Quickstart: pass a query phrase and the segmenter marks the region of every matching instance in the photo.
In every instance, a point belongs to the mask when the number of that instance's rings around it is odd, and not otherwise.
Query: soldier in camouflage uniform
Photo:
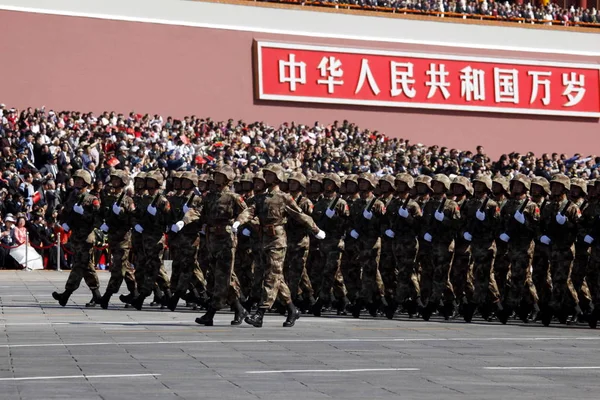
[[[316,204],[313,213],[313,217],[319,228],[327,233],[327,237],[319,243],[322,259],[324,263],[322,291],[318,294],[318,300],[313,309],[314,316],[320,316],[323,305],[329,303],[332,290],[337,302],[338,315],[344,314],[348,301],[346,290],[344,286],[336,285],[336,277],[340,272],[342,256],[344,249],[344,235],[349,213],[349,208],[346,202],[338,192],[342,185],[341,178],[337,174],[331,173],[323,178],[324,194]]]
[[[306,267],[311,284],[311,287],[315,294],[320,294],[323,282],[323,272],[324,264],[321,256],[322,254],[319,249],[320,241],[312,235],[309,238],[309,252]],[[319,174],[314,174],[308,179],[307,196],[313,204],[317,204],[323,196],[323,175]]]
[[[591,307],[591,295],[585,279],[585,277],[590,255],[590,246],[583,240],[585,235],[578,234],[575,244],[575,259],[573,264],[572,277],[572,281],[574,288],[578,295],[579,303],[582,311],[585,315],[589,314]],[[588,186],[586,180],[579,178],[573,178],[571,181],[570,199],[579,209],[582,215],[588,206],[589,202],[586,198],[588,195]]]
[[[108,233],[108,243],[112,259],[110,270],[111,276],[105,293],[100,300],[100,304],[103,309],[107,309],[110,299],[114,293],[118,293],[124,279],[129,291],[135,298],[137,292],[137,288],[135,280],[134,271],[130,263],[129,257],[131,248],[131,223],[135,209],[134,200],[126,194],[125,188],[129,182],[129,177],[126,171],[118,170],[113,170],[110,175],[110,182],[113,192],[102,199],[102,203],[104,212],[104,223],[101,228],[101,230]]]
[[[287,246],[287,237],[285,227],[287,217],[294,219],[304,228],[317,235],[319,239],[325,239],[325,233],[318,228],[310,216],[305,215],[291,196],[282,192],[279,188],[279,183],[284,180],[284,173],[282,167],[276,164],[271,164],[262,170],[269,190],[268,192],[257,197],[252,205],[242,212],[233,226],[235,230],[242,224],[256,217],[260,224],[265,266],[262,295],[259,307],[255,314],[246,318],[245,322],[256,327],[262,327],[264,314],[273,304],[277,298],[286,306],[288,314],[283,326],[292,327],[299,316],[299,312],[293,304],[290,291],[283,277],[283,267]]]
[[[461,208],[461,216],[463,220],[463,228],[461,236],[470,244],[473,261],[474,295],[465,306],[463,312],[465,322],[471,322],[475,310],[479,308],[484,319],[489,317],[490,313],[499,309],[500,305],[500,295],[494,277],[493,267],[496,251],[495,238],[499,235],[500,219],[500,209],[496,202],[490,198],[492,191],[492,179],[486,176],[480,175],[473,178],[474,196],[463,204]]]
[[[532,263],[532,279],[539,299],[538,306],[542,309],[548,307],[551,299],[552,287],[552,283],[550,273],[550,246],[539,241],[539,235],[536,235],[534,253]],[[540,210],[541,216],[548,202],[548,197],[550,194],[550,184],[546,178],[537,176],[531,179],[531,201],[536,203]]]
[[[284,265],[284,276],[291,293],[292,300],[299,308],[301,305],[298,298],[300,282],[303,276],[307,276],[306,269],[306,263],[308,258],[309,248],[309,234],[303,226],[291,218],[286,224],[287,244],[287,250]],[[289,176],[287,181],[290,194],[302,211],[307,215],[311,216],[314,208],[313,204],[304,194],[307,184],[307,179],[302,173],[298,172]],[[309,280],[308,285],[303,291],[303,295],[311,305],[315,304],[314,294]]]
[[[386,208],[386,216],[383,228],[384,235],[392,241],[393,263],[393,270],[386,271],[382,268],[382,273],[388,306],[386,310],[387,319],[392,319],[399,304],[412,316],[416,313],[418,306],[422,306],[420,295],[420,288],[417,267],[418,239],[422,214],[419,204],[410,198],[410,192],[414,187],[414,180],[411,175],[403,173],[396,176],[395,181],[396,195]]]
[[[101,224],[102,218],[99,199],[89,193],[89,188],[92,183],[91,175],[86,170],[77,170],[73,176],[75,189],[70,194],[59,217],[60,221],[65,232],[72,231],[69,241],[73,250],[72,263],[72,268],[65,286],[64,293],[53,292],[52,296],[61,306],[65,306],[73,292],[78,288],[83,278],[93,295],[92,300],[85,306],[93,306],[100,301],[99,280],[95,268],[95,264],[92,254],[95,237],[93,229]]]
[[[361,197],[355,201],[350,209],[350,218],[348,240],[358,242],[358,256],[356,269],[348,273],[349,278],[355,282],[360,282],[361,291],[353,309],[353,317],[359,318],[363,305],[367,305],[371,313],[379,308],[380,304],[385,301],[385,293],[379,286],[377,281],[381,249],[381,226],[383,217],[385,213],[385,205],[372,193],[378,184],[376,179],[371,173],[362,173],[358,179],[358,185]],[[360,270],[362,266],[362,276]]]
[[[354,239],[346,232],[344,242],[344,251],[342,255],[341,270],[345,287],[347,291],[347,296],[349,303],[354,304],[356,303],[361,288],[360,277],[361,266],[358,262],[359,248],[359,241]],[[358,175],[348,175],[345,180],[346,189],[347,193],[344,199],[347,202],[349,209],[352,209],[353,204],[360,199],[358,187]],[[347,230],[347,225],[344,225],[342,229]],[[347,224],[350,223],[348,219]]]
[[[239,281],[240,287],[241,298],[247,301],[252,297],[251,294],[253,282],[254,262],[254,256],[252,250],[251,228],[245,231],[246,227],[241,227],[242,234],[238,236],[238,240],[237,249],[235,257],[234,271]],[[253,174],[249,173],[245,173],[240,177],[238,189],[236,191],[243,199],[246,204],[248,204],[253,195]]]
[[[455,249],[453,261],[451,268],[451,282],[457,301],[460,306],[460,310],[464,312],[463,308],[467,308],[465,317],[470,320],[469,313],[473,308],[473,291],[474,293],[472,262],[470,242],[463,237],[467,221],[466,215],[461,212],[461,222],[455,241]],[[463,176],[458,176],[453,181],[451,185],[451,191],[454,196],[454,200],[458,205],[461,210],[473,195],[473,188],[469,179]]]
[[[167,181],[166,186],[165,195],[171,206],[171,212],[166,221],[168,227],[182,219],[182,214],[183,203],[186,201],[183,195],[183,191],[181,187],[181,179],[183,172],[177,171],[172,171]],[[174,293],[179,280],[180,272],[181,262],[175,262],[175,253],[171,257],[173,261],[170,279],[170,288],[172,293]],[[180,249],[180,243],[178,243],[177,233],[167,230],[167,243],[170,249]]]
[[[496,238],[496,246],[497,250],[493,268],[496,282],[502,300],[503,299],[507,290],[510,270],[510,261],[508,255],[508,243]],[[509,184],[508,179],[502,176],[497,176],[492,179],[492,198],[498,205],[501,211],[508,201],[509,191]]]
[[[571,184],[569,178],[561,173],[553,176],[550,185],[552,200],[545,208],[541,215],[540,232],[540,242],[550,246],[550,270],[552,282],[552,295],[550,307],[542,309],[542,321],[545,326],[549,325],[553,315],[557,317],[561,323],[566,323],[568,316],[575,312],[577,316],[581,313],[578,297],[571,280],[571,275],[575,253],[574,244],[578,233],[577,224],[581,214],[578,207],[567,198]]]
[[[446,194],[450,189],[451,182],[447,176],[442,174],[436,174],[431,181],[433,196],[425,205],[423,212],[423,239],[431,244],[433,271],[423,269],[421,278],[422,286],[432,287],[431,294],[428,299],[422,298],[425,308],[422,312],[423,319],[428,320],[432,312],[439,308],[448,320],[455,307],[454,302],[455,298],[450,278],[450,270],[454,253],[454,239],[461,224],[460,209],[456,202],[448,198]]]
[[[421,303],[419,306],[421,311],[423,310],[424,300],[430,297],[432,290],[432,279],[421,280],[422,271],[427,271],[428,276],[432,276],[434,268],[432,254],[431,243],[423,239],[424,232],[423,227],[423,215],[421,215],[421,220],[419,226],[417,262],[417,277],[419,281],[419,287],[421,294]],[[433,193],[431,186],[431,177],[425,175],[421,175],[414,179],[415,185],[411,192],[420,208],[422,214],[426,204],[430,200]]]
[[[382,218],[381,233],[381,255],[379,267],[379,271],[381,279],[381,284],[384,288],[385,302],[387,305],[384,310],[387,316],[397,309],[397,304],[395,300],[395,294],[397,286],[397,278],[398,272],[396,263],[394,259],[393,248],[393,239],[384,233],[387,229],[388,217]],[[387,213],[387,209],[391,202],[395,200],[394,194],[396,189],[394,176],[389,175],[379,178],[378,184],[381,195],[379,198],[383,203]]]
[[[597,197],[600,193],[600,180],[596,180],[594,183],[593,197],[591,197],[589,203],[582,216],[580,226],[580,231],[584,238],[583,241],[591,246],[591,250],[586,273],[586,281],[591,294],[592,302],[590,314],[587,316],[589,326],[593,329],[596,329],[598,321],[600,318],[600,224],[597,222],[600,217],[600,202]]]
[[[264,254],[262,246],[262,233],[259,225],[255,220],[251,220],[240,226],[241,234],[250,238],[252,248],[253,260],[253,266],[254,266],[250,297],[244,307],[249,311],[260,303],[262,291],[265,267],[264,260]],[[247,206],[252,206],[257,198],[264,195],[267,190],[266,182],[263,175],[262,170],[253,177],[253,188],[254,195],[248,199]]]
[[[510,182],[511,198],[501,210],[501,233],[499,239],[508,244],[508,255],[510,262],[510,285],[504,299],[502,312],[497,313],[498,317],[504,325],[513,311],[517,311],[520,318],[525,321],[533,310],[538,311],[538,296],[532,280],[532,263],[534,247],[534,238],[538,229],[540,213],[539,208],[528,196],[530,185],[529,179],[523,175],[517,175]]]
[[[198,262],[197,252],[199,244],[199,238],[198,231],[184,226],[183,218],[192,210],[202,210],[202,198],[194,191],[198,184],[198,175],[194,172],[189,171],[182,173],[179,177],[182,192],[171,201],[171,219],[173,223],[170,227],[169,240],[170,247],[176,251],[172,251],[173,259],[173,270],[179,271],[177,276],[174,271],[171,280],[171,288],[173,295],[169,303],[169,309],[174,311],[180,298],[184,296],[188,290],[192,293],[187,297],[194,300],[195,304],[204,302],[206,298],[206,280]]]
[[[152,171],[146,175],[146,188],[149,193],[145,196],[147,207],[138,210],[134,218],[134,230],[142,235],[143,257],[142,263],[136,266],[135,276],[138,284],[139,294],[131,303],[136,309],[141,310],[145,298],[151,295],[157,283],[163,294],[162,300],[165,307],[170,299],[170,286],[168,278],[157,281],[161,268],[164,272],[163,261],[163,255],[165,247],[165,232],[169,216],[171,212],[171,207],[166,197],[160,193],[165,179],[160,171]]]

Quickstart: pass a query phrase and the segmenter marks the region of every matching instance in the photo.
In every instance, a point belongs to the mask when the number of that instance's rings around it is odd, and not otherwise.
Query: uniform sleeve
[[[285,203],[285,211],[288,216],[297,222],[305,227],[305,228],[314,232],[318,232],[319,230],[313,219],[309,216],[303,213],[302,210],[296,203],[291,196],[284,196],[283,200]]]
[[[312,202],[308,199],[303,199],[303,200],[300,206],[301,210],[307,215],[311,216],[313,212],[314,206]]]
[[[240,222],[241,225],[248,223],[255,217],[256,213],[256,204],[254,201],[250,206],[246,206],[237,217],[237,222]]]
[[[533,202],[529,202],[524,212],[525,218],[525,228],[531,232],[535,235],[539,232],[540,218],[540,210],[537,204]]]

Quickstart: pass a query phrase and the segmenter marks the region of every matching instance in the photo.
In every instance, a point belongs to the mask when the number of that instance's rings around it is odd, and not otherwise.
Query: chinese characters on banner
[[[357,105],[418,108],[591,117],[600,118],[600,89],[599,66],[547,62],[377,51],[281,43],[255,42],[257,98],[265,100],[295,101]]]

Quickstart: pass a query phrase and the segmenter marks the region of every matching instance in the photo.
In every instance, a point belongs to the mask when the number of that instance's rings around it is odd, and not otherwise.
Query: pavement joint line
[[[57,347],[96,346],[114,345],[121,346],[136,345],[134,346],[153,345],[172,345],[199,344],[249,344],[272,343],[347,343],[370,342],[386,343],[401,342],[482,342],[497,341],[501,342],[536,341],[575,341],[600,340],[600,337],[529,337],[495,338],[384,338],[356,338],[334,339],[259,339],[203,340],[155,341],[108,342],[59,343],[38,343],[16,344],[1,344],[0,348],[16,348]]]
[[[564,367],[558,366],[541,366],[537,367],[484,367],[484,369],[489,370],[508,370],[506,371],[513,370],[600,370],[600,366],[562,366]]]
[[[23,377],[1,378],[0,377],[0,381],[16,381],[39,380],[46,380],[69,379],[82,379],[103,378],[101,379],[110,378],[122,378],[145,377],[156,377],[162,374],[116,374],[114,375],[76,375],[54,376]]]
[[[401,371],[420,371],[420,368],[373,368],[371,369],[326,369],[304,370],[282,370],[260,371],[246,371],[247,374],[273,374],[296,373],[339,373],[368,372],[378,372]]]

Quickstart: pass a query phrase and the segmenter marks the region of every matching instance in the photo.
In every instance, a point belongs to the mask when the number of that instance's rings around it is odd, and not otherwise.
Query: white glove
[[[486,219],[486,215],[485,212],[478,210],[477,210],[476,214],[476,218],[481,221],[484,221]]]
[[[432,237],[429,233],[425,233],[423,238],[424,238],[425,241],[430,242],[432,241]]]
[[[247,237],[250,237],[251,236],[251,232],[248,228],[244,228],[242,232],[242,236],[243,235]]]
[[[206,224],[204,224],[201,229],[200,234],[205,235],[206,235]]]
[[[549,245],[551,243],[551,239],[548,236],[544,235],[540,237],[540,242],[544,244]]]
[[[407,218],[409,215],[409,213],[407,209],[403,207],[400,207],[398,211],[398,215],[403,218]]]
[[[444,220],[445,216],[443,212],[441,211],[436,211],[434,217],[435,215],[435,219],[441,222]]]
[[[514,219],[520,223],[523,224],[525,223],[525,218],[524,214],[519,211],[516,211],[514,215]]]
[[[326,235],[326,234],[323,230],[319,230],[319,232],[315,234],[315,236],[318,240],[322,240],[325,239]]]
[[[502,233],[499,237],[502,241],[507,242],[509,242],[510,238],[506,233]]]
[[[327,209],[325,212],[325,213],[328,218],[332,218],[334,217],[336,213],[335,214],[335,210],[328,208]]]
[[[385,232],[386,236],[388,236],[390,238],[394,238],[395,236],[395,232],[390,229],[387,229]]]
[[[237,234],[238,230],[238,227],[241,225],[239,221],[235,221],[232,226],[232,232],[235,234]]]
[[[592,243],[594,240],[594,238],[589,235],[586,235],[584,238],[584,242],[588,244],[592,244]]]
[[[73,207],[73,211],[81,215],[85,214],[84,213],[84,209],[81,205],[77,204],[76,203]]]
[[[363,217],[367,219],[367,220],[371,220],[371,219],[373,215],[373,213],[367,210],[364,210],[363,213]]]
[[[100,227],[100,229],[102,232],[107,233],[109,230],[108,224],[107,226],[106,223],[103,223]]]
[[[358,239],[359,235],[359,233],[355,230],[354,229],[350,232],[350,236],[355,239]]]
[[[144,230],[143,227],[138,224],[136,224],[134,228],[136,232],[141,233],[139,234],[143,233]]]
[[[123,208],[119,207],[115,202],[112,207],[112,210],[114,214],[119,215],[121,213],[122,209]]]
[[[69,232],[70,230],[70,228],[68,224],[67,223],[63,223],[61,226],[62,228],[65,232]]]
[[[177,223],[172,225],[171,227],[171,231],[175,233],[179,232],[185,225],[183,221],[178,221]]]
[[[464,232],[463,237],[465,240],[471,242],[472,240],[472,235],[468,232]]]
[[[186,213],[191,209],[186,205],[188,204],[184,204],[183,209],[184,214]]]
[[[155,216],[157,212],[157,211],[156,207],[152,206],[152,204],[149,204],[147,208],[147,212],[153,216]]]
[[[556,220],[558,224],[563,225],[564,225],[567,220],[567,217],[560,213],[559,212],[556,216]]]

